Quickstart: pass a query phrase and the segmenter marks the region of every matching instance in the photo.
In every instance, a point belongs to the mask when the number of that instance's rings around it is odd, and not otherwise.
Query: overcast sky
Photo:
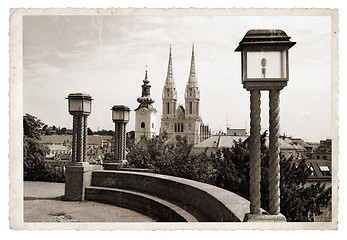
[[[196,72],[201,94],[201,115],[205,124],[209,124],[213,131],[226,131],[226,125],[235,128],[246,128],[249,132],[249,92],[242,88],[240,52],[233,52],[245,34],[250,29],[283,29],[297,44],[289,50],[290,78],[287,86],[281,92],[281,133],[290,136],[302,138],[307,141],[316,141],[331,137],[331,25],[330,17],[294,17],[196,16],[94,16],[25,16],[23,20],[24,60],[24,113],[29,113],[39,118],[46,124],[72,128],[72,118],[67,109],[67,94],[77,92],[89,93],[93,98],[93,109],[88,121],[89,126],[92,130],[103,129],[115,129],[111,117],[111,106],[118,104],[128,105],[133,111],[138,105],[136,100],[141,94],[141,87],[145,69],[147,64],[152,96],[155,100],[154,106],[157,110],[157,131],[159,129],[162,106],[161,96],[166,77],[169,49],[172,44],[173,72],[178,94],[178,102],[184,105],[184,92],[189,73],[192,43],[195,44]],[[262,91],[262,130],[268,129],[268,94]],[[135,115],[132,111],[131,120],[127,126],[128,131],[134,129]]]

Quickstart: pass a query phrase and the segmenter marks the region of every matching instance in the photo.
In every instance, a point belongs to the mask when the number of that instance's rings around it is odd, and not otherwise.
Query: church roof
[[[147,104],[141,104],[135,109],[133,110],[136,111],[142,108],[146,108],[152,111],[158,112],[157,111],[154,107],[153,105],[149,104],[145,105]]]

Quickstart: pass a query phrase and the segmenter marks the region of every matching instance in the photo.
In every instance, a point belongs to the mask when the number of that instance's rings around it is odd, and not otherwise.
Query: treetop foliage
[[[234,146],[230,148],[221,149],[209,156],[205,153],[197,154],[191,154],[191,150],[192,146],[188,144],[186,139],[178,137],[175,143],[169,141],[167,135],[157,136],[139,144],[132,144],[127,159],[131,166],[142,168],[153,168],[157,173],[170,175],[189,179],[211,184],[233,192],[249,200],[249,163],[250,159],[249,148],[249,139],[242,141],[234,141]],[[285,215],[288,221],[314,221],[314,216],[320,215],[323,208],[331,207],[331,189],[320,183],[307,185],[307,180],[310,173],[304,160],[300,161],[295,164],[292,159],[282,159],[280,160],[281,168],[281,177],[280,181],[281,199],[281,213]],[[261,135],[261,153],[262,168],[261,172],[262,176],[261,185],[261,207],[268,211],[268,168],[269,152],[265,142],[267,131]]]

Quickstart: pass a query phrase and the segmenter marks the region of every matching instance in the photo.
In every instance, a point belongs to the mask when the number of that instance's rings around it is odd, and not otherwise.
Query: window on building
[[[184,130],[184,125],[185,124],[181,123],[181,132],[185,131]]]
[[[317,159],[320,159],[320,157],[321,156],[317,155]]]
[[[177,132],[177,123],[175,123],[174,128],[174,132]]]
[[[310,170],[310,175],[312,176],[316,176],[316,174],[312,165],[311,163],[309,168]]]
[[[152,123],[152,128],[154,128],[154,123]]]
[[[145,128],[145,123],[143,122],[141,122],[141,128]]]
[[[330,170],[328,166],[322,165],[323,166],[319,166],[320,170],[321,171],[323,176],[331,176]]]
[[[323,156],[323,159],[326,160],[327,160],[327,156]]]
[[[192,102],[189,102],[189,113],[192,114]]]
[[[177,127],[177,132],[180,132],[180,124],[178,122]]]
[[[167,106],[167,114],[170,114],[170,103],[168,101]]]

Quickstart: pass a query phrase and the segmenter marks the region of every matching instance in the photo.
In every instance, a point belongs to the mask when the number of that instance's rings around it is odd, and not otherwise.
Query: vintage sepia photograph
[[[337,113],[338,71],[337,41],[338,35],[338,15],[336,10],[325,9],[56,9],[12,9],[10,21],[10,53],[11,57],[10,102],[10,224],[13,229],[318,229],[336,229],[338,216],[338,117]]]

